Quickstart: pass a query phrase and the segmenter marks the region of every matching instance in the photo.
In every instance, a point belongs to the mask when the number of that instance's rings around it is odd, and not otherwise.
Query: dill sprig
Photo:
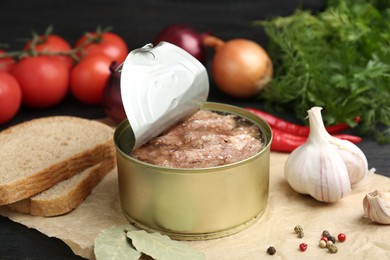
[[[275,72],[270,87],[261,92],[260,96],[268,109],[293,111],[296,117],[305,121],[307,110],[314,106],[323,106],[323,118],[326,124],[344,122],[353,127],[357,125],[354,119],[358,116],[362,119],[357,127],[362,134],[369,134],[374,136],[379,143],[390,142],[390,22],[390,1],[348,0],[342,1],[334,0],[328,2],[327,8],[323,11],[316,14],[298,9],[292,15],[285,17],[278,17],[265,21],[255,22],[263,27],[270,41],[268,51],[275,65]]]

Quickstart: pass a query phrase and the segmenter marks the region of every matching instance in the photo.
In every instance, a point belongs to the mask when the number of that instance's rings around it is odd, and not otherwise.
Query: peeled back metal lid
[[[131,127],[135,136],[135,142],[134,149],[142,145],[153,138],[157,136],[186,116],[191,114],[200,109],[201,105],[207,100],[209,89],[209,84],[207,72],[205,68],[199,61],[186,51],[172,44],[165,42],[161,42],[154,48],[152,44],[148,44],[141,48],[131,51],[122,65],[120,83],[122,100],[125,111]]]

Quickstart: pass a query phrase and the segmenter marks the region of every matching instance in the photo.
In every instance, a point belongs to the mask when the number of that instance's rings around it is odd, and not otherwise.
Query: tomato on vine
[[[36,35],[30,40],[26,43],[23,49],[31,52],[34,54],[38,53],[43,54],[51,55],[52,57],[57,59],[62,62],[70,69],[73,64],[73,58],[69,55],[72,50],[71,45],[63,38],[57,35],[44,33],[44,35]]]
[[[0,71],[10,72],[15,64],[15,60],[11,57],[1,57],[2,55],[6,53],[5,51],[0,49],[0,67]]]
[[[94,54],[86,57],[73,67],[70,77],[70,90],[74,97],[80,101],[87,104],[94,105],[101,104],[103,99],[103,93],[105,85],[106,85],[110,75],[110,66],[113,58],[107,56],[103,54]]]
[[[16,114],[21,106],[22,94],[19,84],[15,78],[10,74],[6,72],[0,71],[0,124],[7,122],[13,118]]]
[[[97,54],[104,54],[112,58],[112,59],[120,64],[124,61],[128,53],[128,48],[126,43],[122,37],[112,32],[104,32],[98,29],[94,32],[84,34],[84,35],[77,40],[75,47],[80,49],[79,55],[81,59],[87,56]]]
[[[19,83],[23,94],[23,103],[29,107],[38,108],[46,108],[54,105],[60,103],[67,94],[69,81],[69,70],[65,64],[54,57],[48,56],[32,56],[23,58],[16,64],[12,72]]]

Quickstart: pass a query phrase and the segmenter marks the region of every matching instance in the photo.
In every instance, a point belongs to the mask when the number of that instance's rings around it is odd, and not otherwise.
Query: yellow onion
[[[212,79],[218,88],[225,93],[233,97],[242,98],[248,98],[255,95],[271,81],[273,70],[272,61],[265,50],[260,45],[253,41],[246,39],[233,39],[225,42],[213,36],[209,35],[203,39],[204,45],[215,49],[215,52],[212,63]]]

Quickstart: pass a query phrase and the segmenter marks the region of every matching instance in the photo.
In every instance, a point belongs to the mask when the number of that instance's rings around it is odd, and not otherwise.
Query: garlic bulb
[[[363,200],[364,216],[369,219],[375,222],[382,224],[390,224],[390,193],[388,192],[382,192],[377,190],[366,194],[365,198]]]
[[[290,186],[296,191],[303,194],[308,194],[319,201],[328,202],[336,202],[351,192],[351,186],[346,165],[340,155],[329,141],[328,134],[323,123],[321,113],[321,107],[313,107],[308,112],[310,127],[310,133],[306,143],[294,150],[289,156],[285,165],[285,177]]]
[[[351,142],[346,140],[342,140],[338,138],[334,137],[327,133],[329,142],[334,145],[337,151],[341,156],[343,160],[346,165],[351,185],[356,184],[362,180],[367,177],[370,172],[368,169],[368,163],[366,157],[362,151],[356,145]]]

